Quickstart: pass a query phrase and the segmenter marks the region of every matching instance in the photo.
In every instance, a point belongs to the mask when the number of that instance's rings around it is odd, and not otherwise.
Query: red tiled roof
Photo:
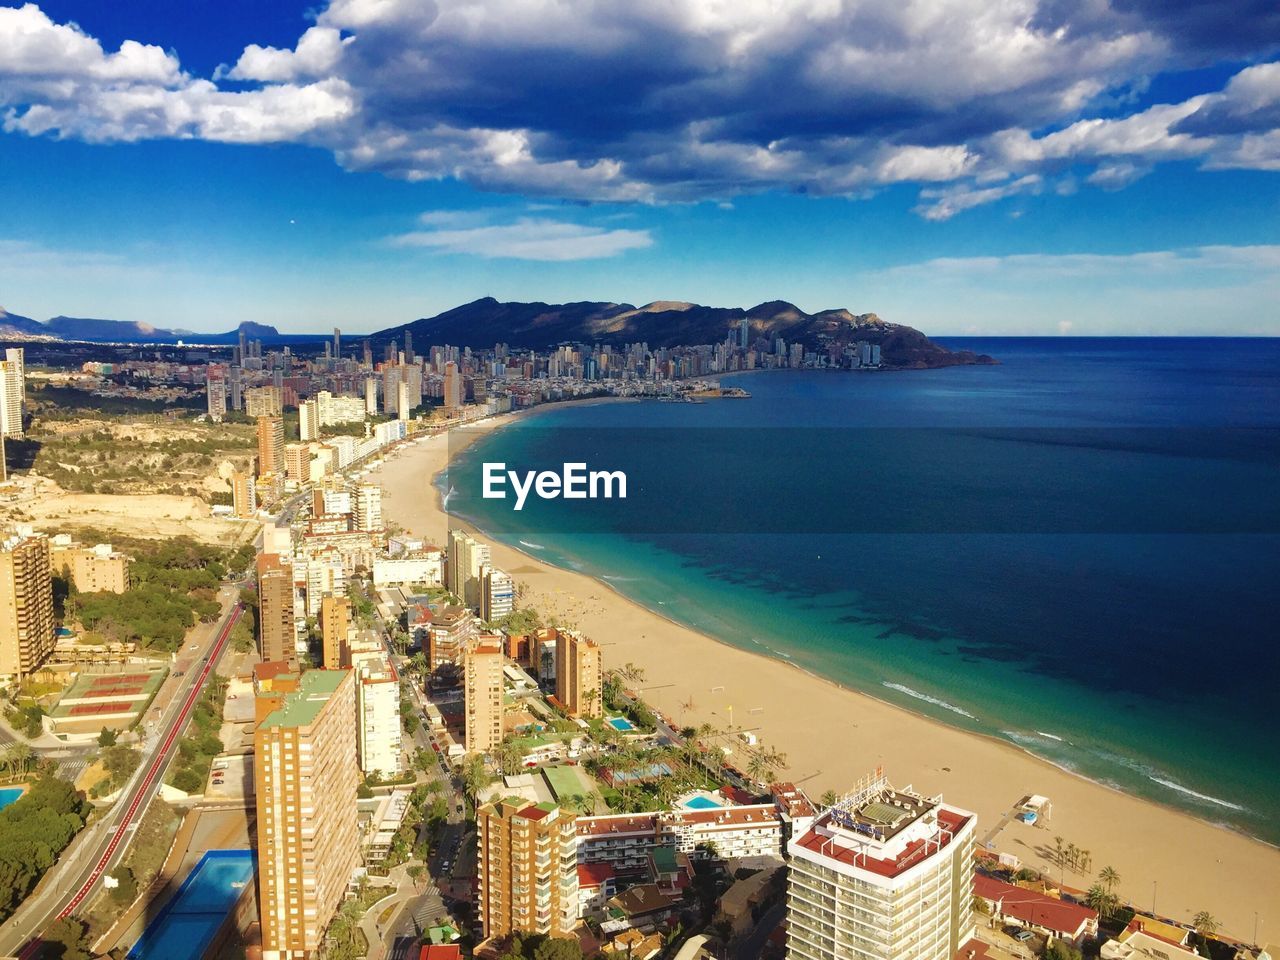
[[[579,817],[576,821],[578,836],[602,837],[617,834],[640,833],[654,833],[656,826],[656,814],[651,814],[613,816]]]
[[[427,944],[420,949],[419,960],[461,960],[461,948],[456,944]]]
[[[580,863],[577,867],[577,871],[579,887],[595,887],[604,885],[615,876],[614,868],[609,863]]]
[[[974,890],[977,895],[990,902],[1001,901],[1000,913],[1030,925],[1044,928],[1073,939],[1081,933],[1087,924],[1097,919],[1097,912],[1085,906],[1064,901],[1010,884],[982,874],[975,874]]]
[[[698,809],[685,809],[668,813],[663,816],[665,822],[689,824],[720,825],[726,827],[755,826],[767,826],[778,823],[777,809],[773,803],[730,807]]]
[[[975,938],[969,938],[958,950],[955,954],[953,960],[986,960],[989,956],[987,944]]]

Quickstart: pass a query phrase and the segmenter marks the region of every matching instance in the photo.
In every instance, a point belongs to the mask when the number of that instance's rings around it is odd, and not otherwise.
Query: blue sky
[[[290,331],[379,329],[486,295],[530,301],[684,299],[729,306],[786,298],[809,310],[845,306],[940,334],[1280,334],[1280,18],[1273,4],[1187,4],[1152,0],[895,2],[674,0],[651,8],[560,0],[338,0],[321,7],[249,2],[92,4],[48,1],[0,6],[0,304],[16,314],[101,316],[213,331],[250,319]]]

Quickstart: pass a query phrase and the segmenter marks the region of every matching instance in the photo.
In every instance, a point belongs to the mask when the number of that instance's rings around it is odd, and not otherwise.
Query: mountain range
[[[500,342],[515,348],[545,349],[567,341],[616,345],[643,341],[653,348],[715,343],[738,337],[741,321],[748,321],[750,343],[801,342],[810,350],[864,341],[879,345],[884,367],[917,368],[995,362],[989,357],[968,351],[950,351],[911,327],[886,322],[873,313],[854,314],[844,308],[807,313],[787,301],[769,301],[747,309],[705,306],[681,301],[658,301],[638,307],[624,303],[584,301],[561,304],[504,302],[485,297],[438,314],[363,336],[352,332],[346,346],[367,338],[379,350],[392,340],[402,343],[407,332],[420,350],[437,343],[484,349]],[[60,316],[41,322],[0,309],[0,337],[108,343],[165,343],[234,344],[241,334],[268,343],[313,343],[327,338],[327,334],[302,335],[280,334],[274,327],[247,322],[228,332],[212,334],[160,328],[137,322]]]

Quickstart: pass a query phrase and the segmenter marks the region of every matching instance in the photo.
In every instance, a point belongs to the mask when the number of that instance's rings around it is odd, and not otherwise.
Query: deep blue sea
[[[999,737],[1092,778],[1280,844],[1280,442],[1280,339],[966,339],[941,342],[992,354],[1000,365],[897,373],[763,372],[723,378],[750,391],[751,399],[567,406],[546,410],[481,440],[451,472],[450,510],[538,558],[590,573],[646,606],[714,636],[787,659],[848,685],[959,727]],[[509,502],[475,496],[480,461],[518,465],[580,460],[627,471],[628,502],[549,501],[513,515]]]

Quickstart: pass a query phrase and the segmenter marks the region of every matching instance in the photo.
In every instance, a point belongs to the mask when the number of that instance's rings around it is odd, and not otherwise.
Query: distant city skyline
[[[0,6],[0,197],[0,305],[25,317],[93,316],[215,333],[252,320],[288,333],[373,332],[489,295],[505,300],[684,300],[729,307],[785,298],[809,312],[842,306],[939,335],[1280,334],[1280,13],[1267,3],[1185,8],[1136,0],[1078,8],[1034,0],[998,7],[970,2],[755,5],[683,1],[641,11],[614,5],[339,0],[311,9],[305,4],[100,4],[48,0]]]

